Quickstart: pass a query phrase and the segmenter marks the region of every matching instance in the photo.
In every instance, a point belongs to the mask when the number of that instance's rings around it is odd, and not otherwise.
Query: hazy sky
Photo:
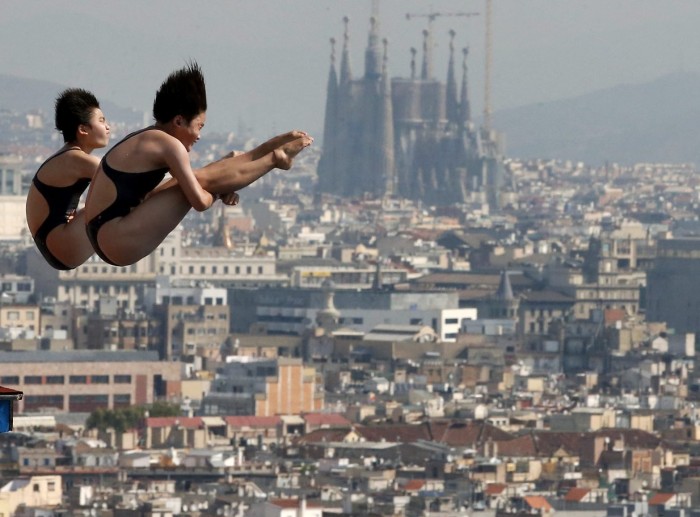
[[[349,16],[352,69],[355,76],[361,76],[372,0],[207,0],[202,2],[177,0],[0,0],[0,73],[52,81],[63,85],[84,87],[120,105],[150,111],[154,92],[170,71],[183,65],[189,59],[197,59],[206,74],[209,100],[208,125],[212,130],[237,130],[242,122],[253,127],[258,137],[298,127],[321,135],[331,36],[342,42],[343,16]],[[679,70],[700,71],[700,0],[493,0],[493,110],[568,97],[620,84],[643,82]],[[456,47],[470,46],[469,74],[474,113],[483,110],[484,0],[379,0],[381,35],[389,39],[389,68],[391,76],[409,76],[410,47],[422,48],[422,30],[428,25],[425,17],[406,18],[406,14],[476,12],[480,16],[439,16],[434,20],[436,77],[445,78],[449,29],[457,31]]]

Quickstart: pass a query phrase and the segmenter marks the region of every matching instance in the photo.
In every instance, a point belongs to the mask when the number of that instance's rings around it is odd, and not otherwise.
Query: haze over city
[[[0,0],[0,307],[0,516],[190,517],[700,517],[700,60],[700,0],[211,0],[186,3],[181,0]],[[158,94],[155,125],[148,127],[155,90],[176,69]],[[205,130],[201,76],[195,59],[206,75],[208,96]]]
[[[229,1],[215,0],[197,4],[176,0],[102,2],[70,1],[2,2],[0,44],[5,50],[0,56],[2,74],[55,82],[60,85],[82,86],[119,105],[149,112],[155,89],[170,71],[195,58],[207,74],[209,98],[209,130],[231,130],[244,123],[263,135],[297,126],[320,134],[325,100],[325,86],[330,58],[330,37],[336,38],[338,54],[342,40],[344,15],[350,18],[351,64],[356,75],[362,74],[362,56],[372,8],[371,0]],[[493,5],[493,80],[492,103],[495,110],[571,97],[621,84],[645,82],[676,71],[698,71],[700,64],[690,50],[700,46],[700,3],[690,0],[667,2],[631,0],[608,1],[498,0]],[[410,47],[420,50],[427,17],[406,18],[406,14],[429,14],[480,13],[469,17],[439,16],[434,20],[436,76],[445,78],[449,29],[456,30],[456,47],[470,46],[469,67],[474,114],[480,114],[483,107],[484,33],[484,6],[481,0],[380,0],[379,4],[381,35],[389,40],[389,75],[409,76]]]

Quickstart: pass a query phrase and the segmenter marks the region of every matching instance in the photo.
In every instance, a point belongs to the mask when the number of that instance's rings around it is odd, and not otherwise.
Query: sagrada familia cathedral
[[[454,31],[450,32],[449,62],[445,83],[441,82],[433,76],[432,35],[429,30],[423,31],[423,51],[421,68],[417,70],[416,50],[412,49],[410,78],[389,77],[387,69],[387,39],[380,40],[378,17],[372,16],[364,63],[364,75],[358,79],[353,79],[349,57],[348,19],[344,18],[345,28],[339,72],[336,68],[335,40],[331,39],[331,63],[328,81],[322,153],[318,167],[319,192],[351,197],[367,194],[378,196],[398,196],[433,205],[444,205],[465,202],[472,192],[483,193],[485,202],[497,206],[498,194],[503,185],[502,146],[496,133],[484,128],[476,128],[471,118],[467,78],[467,48],[462,51],[462,75],[460,89],[455,71]]]

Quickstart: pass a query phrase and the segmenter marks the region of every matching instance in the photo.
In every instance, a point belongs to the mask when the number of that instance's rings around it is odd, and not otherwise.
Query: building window
[[[445,320],[445,324],[458,324],[458,319],[456,318],[448,318]]]
[[[114,383],[117,384],[130,384],[132,381],[131,375],[126,375],[123,374],[119,375],[114,375]]]
[[[64,384],[65,380],[64,376],[57,376],[53,375],[55,376],[47,376],[46,379],[46,384],[54,384],[52,385],[60,384]]]
[[[42,384],[43,379],[42,376],[25,376],[24,379],[24,383],[27,384]]]
[[[262,275],[263,273],[263,266],[258,266],[258,274]]]
[[[114,408],[125,407],[129,407],[131,404],[131,398],[130,394],[115,394],[113,398],[113,402]]]
[[[64,395],[36,395],[34,396],[30,395],[25,398],[24,411],[29,412],[36,411],[47,408],[54,408],[62,411],[64,407]]]
[[[92,375],[91,378],[91,383],[94,384],[108,384],[109,382],[109,376],[107,375]]]
[[[251,266],[247,266],[246,269],[246,274],[250,275],[252,272],[252,268]]]
[[[109,399],[108,395],[70,395],[69,400],[69,411],[74,412],[91,412],[99,408],[107,408],[109,403]]]
[[[422,318],[411,318],[410,321],[410,325],[422,325],[423,323],[423,322]]]
[[[69,378],[69,383],[72,384],[87,384],[87,376],[83,375],[71,375]]]
[[[5,385],[5,384],[14,385],[19,385],[20,381],[19,380],[19,376],[4,376],[0,377],[0,384]]]

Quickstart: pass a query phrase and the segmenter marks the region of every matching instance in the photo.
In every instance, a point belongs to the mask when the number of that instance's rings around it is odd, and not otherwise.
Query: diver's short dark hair
[[[80,88],[69,88],[60,93],[55,102],[55,128],[62,133],[64,142],[69,142],[75,140],[77,133],[78,127],[83,124],[88,125],[94,110],[100,108],[99,102],[91,92]]]
[[[207,109],[206,90],[204,78],[201,69],[197,63],[192,60],[182,69],[172,72],[162,84],[156,94],[153,106],[153,115],[156,121],[162,123],[169,122],[178,115],[183,116],[188,122]]]

